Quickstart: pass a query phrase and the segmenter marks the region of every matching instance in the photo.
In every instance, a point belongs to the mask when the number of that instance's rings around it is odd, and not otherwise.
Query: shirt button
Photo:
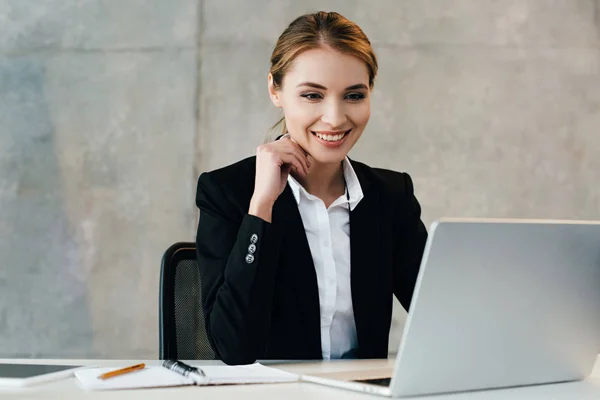
[[[329,242],[327,241],[325,241],[322,243],[324,247],[328,247],[329,246]]]
[[[250,254],[254,254],[256,250],[256,245],[254,244],[250,244],[248,248],[248,253]]]
[[[330,285],[333,285],[335,283],[335,279],[331,278],[328,278],[327,281]]]
[[[247,254],[245,259],[246,263],[251,264],[254,260],[254,256],[251,254]]]
[[[250,240],[252,244],[256,244],[258,240],[258,235],[256,234],[252,234]]]

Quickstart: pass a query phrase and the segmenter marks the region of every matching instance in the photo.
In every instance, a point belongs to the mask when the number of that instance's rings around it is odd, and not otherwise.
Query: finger
[[[295,168],[298,173],[304,176],[308,176],[308,171],[306,166],[303,162],[301,157],[297,154],[293,153],[287,153],[287,156],[292,160],[292,164]]]
[[[306,173],[308,174],[311,166],[310,162],[308,159],[307,153],[298,145],[296,145],[295,152],[298,156],[302,162],[305,168]]]
[[[301,161],[304,167],[306,174],[308,174],[310,167],[310,162],[308,159],[307,154],[298,144],[294,142],[288,141],[289,145],[285,147],[284,151],[290,153],[295,154]]]
[[[292,147],[287,150],[289,155],[290,154],[297,158],[302,165],[302,169],[303,173],[307,175],[309,173],[310,165],[310,164],[307,158],[301,150],[297,148],[293,147]]]
[[[300,149],[301,152],[306,156],[308,156],[308,152],[302,147],[292,138],[290,136],[290,139],[295,146]]]
[[[282,153],[280,157],[281,157],[282,162],[285,164],[290,164],[294,166],[301,174],[306,175],[307,173],[303,164],[300,158],[297,154],[293,153]]]
[[[282,139],[287,139],[300,149],[304,154],[305,155],[307,156],[308,154],[294,139],[289,133],[287,133],[280,138]]]
[[[290,172],[293,167],[293,165],[291,164],[283,164],[282,168],[281,169],[282,173],[285,177],[286,179]]]
[[[281,149],[289,153],[295,153],[300,159],[304,166],[303,170],[304,170],[305,174],[308,174],[310,167],[310,162],[308,159],[308,153],[293,139],[289,133],[287,133],[280,138],[280,143],[278,143],[281,147]]]

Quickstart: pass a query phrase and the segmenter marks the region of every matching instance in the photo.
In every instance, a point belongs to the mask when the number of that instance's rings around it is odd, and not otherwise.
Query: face
[[[303,52],[294,61],[286,73],[280,88],[275,88],[269,74],[269,90],[273,104],[283,109],[285,119],[289,134],[314,160],[320,163],[336,163],[342,161],[360,137],[370,117],[370,94],[368,69],[364,62],[353,56],[343,54],[329,48],[318,48]]]

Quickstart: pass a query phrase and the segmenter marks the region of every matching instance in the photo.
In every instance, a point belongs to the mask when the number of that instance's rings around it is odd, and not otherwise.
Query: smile
[[[351,129],[346,131],[337,133],[331,133],[327,132],[327,133],[311,131],[311,133],[320,139],[324,141],[333,143],[341,141],[349,132],[350,134]]]

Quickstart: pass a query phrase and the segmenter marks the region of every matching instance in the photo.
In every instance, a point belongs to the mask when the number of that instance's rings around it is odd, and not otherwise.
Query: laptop
[[[391,397],[413,396],[582,380],[590,374],[600,348],[600,222],[566,221],[467,219],[443,219],[432,224],[393,371],[374,376],[373,371],[362,375],[371,379],[358,379],[355,372],[346,378],[311,375],[303,377],[305,381]]]

